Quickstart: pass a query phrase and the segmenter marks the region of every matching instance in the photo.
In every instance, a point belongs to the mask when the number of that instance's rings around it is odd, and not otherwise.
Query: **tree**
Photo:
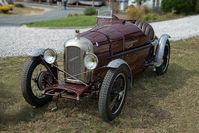
[[[175,11],[175,13],[180,14],[187,14],[185,15],[193,13],[195,10],[195,0],[162,0],[161,7],[161,9],[162,11],[168,13],[166,12],[170,12]]]

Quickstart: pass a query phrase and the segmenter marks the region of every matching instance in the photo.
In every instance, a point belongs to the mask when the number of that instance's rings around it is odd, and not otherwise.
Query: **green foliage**
[[[128,18],[133,19],[142,19],[145,14],[144,9],[143,8],[139,6],[135,7],[134,6],[130,6],[126,9],[126,13],[128,17]]]
[[[149,21],[158,20],[159,16],[157,14],[153,13],[149,13],[144,16],[144,20]]]
[[[147,21],[161,21],[166,20],[173,19],[177,18],[182,17],[182,16],[174,14],[173,12],[167,13],[163,15],[160,15],[156,13],[150,12],[152,13],[149,13],[144,16],[144,20]]]
[[[119,7],[119,2],[112,2],[112,9],[113,13],[117,13],[116,14],[120,12]]]
[[[162,11],[167,13],[170,12],[174,11],[178,14],[182,14],[181,13],[185,14],[189,14],[194,12],[195,10],[195,1],[197,0],[163,0],[161,5],[161,9]]]
[[[88,7],[90,8],[86,8],[84,11],[84,15],[90,16],[98,14],[97,13],[97,12],[95,8],[93,7]]]
[[[198,13],[199,13],[199,0],[196,0],[195,7],[195,12]]]
[[[25,8],[26,7],[22,4],[18,3],[14,5],[16,6],[15,7],[21,8]]]
[[[159,13],[155,12],[154,12],[151,10],[145,7],[138,6],[134,7],[135,6],[129,6],[126,10],[126,14],[129,20],[130,19],[139,19],[147,21],[159,21],[173,19],[178,18],[184,16],[184,15],[175,14],[175,12],[171,11],[173,12],[165,13],[161,15]]]
[[[96,24],[96,18],[95,16],[91,16],[77,15],[71,15],[70,13],[70,15],[57,19],[53,20],[43,21],[35,22],[28,24],[28,26],[33,27],[75,27],[79,26],[81,27],[88,26],[92,26]]]

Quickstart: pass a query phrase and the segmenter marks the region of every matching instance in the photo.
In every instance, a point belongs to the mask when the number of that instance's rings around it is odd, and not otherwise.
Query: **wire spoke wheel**
[[[117,112],[119,109],[124,99],[125,94],[126,92],[125,87],[126,89],[125,75],[122,73],[120,73],[116,78],[114,81],[113,86],[111,90],[111,92],[108,104],[109,104],[109,109],[113,115],[114,114],[117,113]]]
[[[44,95],[42,95],[42,91],[44,88],[42,90],[42,88],[37,85],[42,83],[39,82],[44,82],[45,79],[42,80],[44,81],[40,80],[39,79],[42,74],[42,72],[44,72],[48,70],[41,64],[39,64],[35,69],[32,74],[31,80],[32,78],[31,82],[31,86],[33,94],[37,97],[40,98]]]
[[[27,63],[23,71],[21,85],[23,95],[26,101],[30,104],[37,107],[41,106],[52,100],[52,96],[43,95],[42,92],[44,89],[52,84],[54,80],[52,75],[44,65],[41,59],[35,58],[33,58]]]
[[[109,122],[116,118],[121,112],[122,109],[125,102],[125,97],[126,99],[128,81],[127,78],[128,72],[126,68],[127,67],[123,65],[116,69],[109,69],[104,79],[100,90],[98,108],[99,108],[99,112],[101,116],[104,121]]]

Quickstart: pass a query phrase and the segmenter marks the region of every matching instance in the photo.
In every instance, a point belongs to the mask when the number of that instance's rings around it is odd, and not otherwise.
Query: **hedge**
[[[197,0],[162,0],[161,6],[161,10],[164,12],[168,13],[169,12],[175,11],[178,14],[187,14],[194,13],[196,9],[196,1],[199,1]]]

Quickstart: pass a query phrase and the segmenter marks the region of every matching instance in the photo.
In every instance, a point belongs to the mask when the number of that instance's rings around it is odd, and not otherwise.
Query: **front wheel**
[[[23,96],[28,103],[33,106],[39,107],[47,103],[52,100],[52,96],[43,95],[42,92],[43,89],[54,82],[54,81],[53,77],[47,69],[42,62],[43,61],[39,58],[33,58],[28,61],[24,69],[22,74],[21,85]]]
[[[116,118],[121,112],[122,109],[125,102],[125,100],[127,92],[127,73],[125,68],[124,67],[120,67],[117,69],[109,69],[103,81],[100,92],[99,97],[99,101],[98,105],[99,109],[99,112],[101,116],[104,121],[109,122]]]

